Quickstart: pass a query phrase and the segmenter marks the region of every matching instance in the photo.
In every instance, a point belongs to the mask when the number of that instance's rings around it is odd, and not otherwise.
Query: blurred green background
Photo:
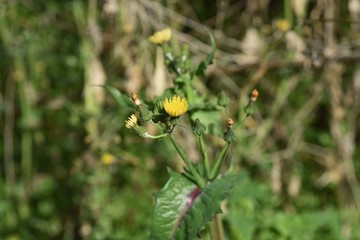
[[[208,70],[208,76],[195,81],[195,88],[212,101],[222,89],[232,100],[228,113],[239,126],[236,130],[238,138],[230,152],[234,172],[243,174],[243,178],[234,194],[224,203],[222,216],[226,239],[360,239],[360,189],[359,185],[360,165],[360,0],[256,0],[178,1],[174,0],[154,1],[138,0],[70,1],[0,0],[0,160],[0,239],[147,239],[150,231],[153,201],[152,194],[160,189],[168,178],[166,167],[181,170],[180,162],[174,150],[167,140],[144,140],[124,128],[124,120],[133,112],[125,107],[119,107],[114,99],[99,86],[105,84],[118,88],[124,93],[137,92],[141,98],[151,98],[160,95],[171,83],[171,77],[164,68],[162,52],[145,39],[154,32],[167,26],[173,29],[172,47],[177,51],[183,43],[189,44],[195,61],[200,61],[210,50],[207,28],[213,33],[218,47],[215,62]],[[256,87],[259,91],[256,114],[241,124],[249,94]],[[193,160],[198,157],[190,131],[185,128],[179,136]],[[219,151],[214,137],[214,151]]]

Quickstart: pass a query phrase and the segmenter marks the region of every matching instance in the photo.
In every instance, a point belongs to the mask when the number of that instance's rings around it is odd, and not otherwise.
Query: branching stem
[[[192,174],[195,179],[197,183],[201,189],[205,187],[206,183],[204,179],[203,179],[195,168],[186,154],[182,148],[173,136],[172,134],[169,134],[170,139],[181,157]]]

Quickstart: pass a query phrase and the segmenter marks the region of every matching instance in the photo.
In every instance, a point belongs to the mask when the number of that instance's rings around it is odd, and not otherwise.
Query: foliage
[[[359,12],[356,1],[271,1],[217,1],[215,5],[205,1],[146,1],[142,0],[74,1],[0,1],[0,239],[147,239],[151,232],[153,207],[152,192],[162,191],[170,176],[167,169],[188,174],[169,139],[144,139],[126,129],[125,123],[136,107],[129,97],[131,92],[136,92],[145,105],[154,111],[159,100],[183,94],[182,89],[189,89],[187,118],[183,116],[174,132],[178,142],[202,177],[206,177],[205,164],[199,164],[204,157],[215,160],[221,151],[226,118],[230,116],[234,121],[233,131],[236,136],[219,171],[221,175],[233,174],[241,177],[232,193],[222,205],[223,214],[218,215],[223,225],[224,239],[360,239],[359,192],[360,163],[359,132]],[[173,36],[168,45],[173,52],[165,57],[161,49],[148,42],[147,37],[166,26],[173,30]],[[198,151],[198,140],[190,126],[198,119],[207,130],[203,142],[208,151]],[[244,108],[254,87],[260,92],[252,116],[247,118]],[[179,75],[175,68],[169,73],[164,66],[173,67],[172,61],[182,67]],[[213,232],[202,231],[198,237],[205,239]],[[217,48],[215,53],[208,31],[213,35]],[[149,133],[160,131],[150,127]]]

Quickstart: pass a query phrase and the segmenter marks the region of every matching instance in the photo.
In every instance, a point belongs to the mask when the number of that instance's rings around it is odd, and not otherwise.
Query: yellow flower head
[[[131,129],[137,126],[137,119],[135,115],[133,114],[128,118],[129,119],[125,121],[125,124],[126,128]]]
[[[111,154],[109,153],[105,153],[101,158],[101,162],[105,165],[110,165],[114,163],[115,159],[115,157]]]
[[[276,28],[283,32],[285,32],[290,29],[290,25],[289,21],[288,21],[285,19],[281,19],[277,20],[275,24],[276,24]]]
[[[161,44],[165,43],[169,41],[171,37],[171,29],[169,28],[167,28],[160,31],[156,32],[148,38],[149,41],[156,44]]]
[[[171,116],[173,117],[177,117],[184,114],[187,111],[188,107],[188,103],[186,99],[186,98],[178,96],[173,96],[170,100],[167,98],[165,99],[164,106],[165,111]]]

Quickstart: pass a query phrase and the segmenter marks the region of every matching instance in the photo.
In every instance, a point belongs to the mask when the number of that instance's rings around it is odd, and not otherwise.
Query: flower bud
[[[138,106],[141,105],[141,102],[136,93],[132,92],[131,94],[131,98],[134,103]]]
[[[232,127],[234,123],[233,119],[229,118],[228,121],[228,128],[232,128]]]
[[[256,101],[259,94],[257,90],[255,89],[254,89],[251,94],[251,98],[250,98],[252,102],[255,102]]]
[[[221,91],[219,95],[218,96],[217,100],[217,104],[222,107],[227,107],[230,102],[230,98],[226,96],[227,95],[223,92],[225,91]]]
[[[200,136],[206,131],[206,126],[202,124],[198,118],[197,118],[192,126],[192,131],[195,135]]]
[[[142,104],[138,106],[138,109],[140,113],[140,118],[141,122],[143,122],[151,120],[154,114],[153,113],[151,110],[149,110],[147,106],[143,104]]]
[[[248,115],[253,115],[255,111],[256,107],[255,108],[255,103],[254,101],[250,101],[244,109],[244,112]]]
[[[125,127],[135,132],[141,136],[144,137],[146,137],[147,131],[143,126],[139,126],[137,122],[138,120],[134,113],[125,121]]]
[[[223,136],[224,140],[228,143],[231,143],[236,140],[236,136],[234,132],[231,127],[228,127],[224,134],[224,138]]]

